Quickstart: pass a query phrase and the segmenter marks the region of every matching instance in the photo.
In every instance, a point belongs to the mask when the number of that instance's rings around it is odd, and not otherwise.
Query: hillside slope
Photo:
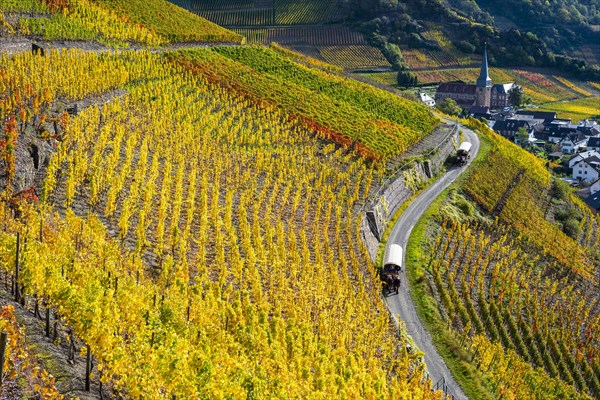
[[[600,273],[597,244],[600,239],[600,220],[564,186],[554,181],[540,160],[492,132],[483,124],[471,121],[488,142],[488,153],[468,177],[433,211],[436,215],[420,228],[422,243],[413,243],[417,248],[415,283],[418,276],[429,284],[429,295],[419,300],[423,309],[429,310],[430,324],[438,328],[437,339],[447,347],[462,343],[461,350],[454,350],[455,365],[471,395],[482,399],[495,398],[502,393],[519,398],[594,398],[600,395],[598,353],[600,310],[597,299],[600,288]],[[517,378],[510,368],[520,370]],[[575,221],[566,221],[574,215]]]
[[[240,42],[242,37],[164,0],[139,1],[105,0],[28,0],[24,1],[0,0],[1,24],[0,33],[50,40],[79,40],[96,41],[113,46],[126,47],[132,43],[154,46],[170,43],[189,42]]]
[[[0,268],[12,275],[19,233],[26,245],[19,258],[18,296],[42,298],[56,311],[56,324],[66,326],[90,348],[99,368],[93,374],[126,398],[310,398],[439,398],[425,377],[419,354],[407,351],[406,340],[393,326],[381,298],[379,277],[361,241],[359,217],[355,211],[379,180],[382,169],[355,151],[324,140],[322,136],[276,106],[211,82],[184,69],[178,56],[208,57],[225,71],[232,59],[207,49],[165,56],[148,52],[90,53],[79,51],[51,51],[44,56],[27,53],[1,57],[2,111],[7,117],[1,128],[6,132],[0,147],[3,175],[0,240]],[[352,86],[339,79],[276,59],[289,67],[330,85],[331,109]],[[16,193],[24,178],[19,168],[26,162],[45,176],[36,207],[34,189]],[[384,94],[359,85],[355,87],[360,96],[402,108]],[[28,143],[45,143],[56,151],[48,158],[27,147]],[[375,102],[365,119],[388,110]],[[373,130],[371,138],[389,140],[384,130]],[[408,144],[419,136],[403,137],[397,132],[396,140]],[[264,49],[247,49],[248,54],[271,54]],[[76,115],[65,112],[76,103],[81,105]],[[254,71],[247,75],[259,80],[262,74]],[[278,82],[265,73],[266,82]],[[316,94],[307,89],[307,101]]]
[[[303,125],[318,131],[326,137],[346,147],[352,147],[370,159],[387,162],[432,131],[439,122],[426,107],[356,81],[295,63],[264,47],[240,47],[236,48],[217,48],[210,50],[181,51],[167,56],[197,74],[233,92],[244,95],[253,101],[263,102],[278,107],[298,118]]]
[[[421,0],[408,2],[392,2],[347,0],[342,2],[349,11],[355,24],[368,35],[370,41],[383,48],[396,45],[404,49],[426,50],[445,64],[470,66],[466,63],[474,55],[482,54],[485,42],[494,58],[490,58],[491,65],[521,67],[526,66],[551,67],[576,75],[583,80],[600,80],[599,58],[581,58],[581,46],[596,45],[600,39],[600,33],[593,25],[597,20],[597,7],[584,1],[576,2],[588,17],[584,17],[571,2],[557,1],[552,3],[570,6],[556,9],[549,3],[514,0],[510,2],[484,2],[497,5],[489,7],[503,10],[498,12],[498,21],[507,22],[502,16],[514,17],[523,20],[521,27],[515,23],[497,23],[480,2],[464,1]],[[402,55],[398,53],[396,64],[401,68],[405,67]],[[566,15],[571,16],[579,22],[570,22]],[[596,49],[586,47],[585,52]]]

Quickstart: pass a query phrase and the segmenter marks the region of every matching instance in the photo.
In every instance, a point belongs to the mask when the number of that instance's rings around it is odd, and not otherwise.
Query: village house
[[[599,179],[592,183],[592,184],[590,187],[590,193],[593,194],[594,194],[600,191],[600,179]]]
[[[435,105],[435,100],[428,95],[428,94],[420,92],[419,94],[421,102],[426,105],[430,107],[436,106]]]
[[[582,132],[577,132],[569,134],[560,141],[561,151],[566,154],[571,154],[575,153],[580,149],[587,146],[588,139]]]
[[[584,202],[597,213],[600,209],[600,192],[595,192],[595,193],[591,195],[584,199]]]
[[[479,119],[485,118],[488,121],[492,119],[492,115],[488,106],[478,106],[474,105],[469,108],[469,115],[474,118]]]
[[[574,165],[583,160],[590,157],[594,156],[598,158],[600,158],[600,152],[598,152],[594,150],[587,150],[589,151],[579,153],[572,157],[569,161],[569,168],[573,168]]]
[[[572,175],[573,179],[578,179],[588,183],[591,183],[597,180],[600,176],[600,158],[596,156],[591,156],[577,162],[573,166],[573,173]]]
[[[516,136],[520,128],[524,128],[527,132],[529,136],[529,138],[533,138],[533,131],[531,127],[527,121],[508,119],[501,121],[496,121],[493,125],[493,130],[504,137],[518,144],[519,140]]]
[[[600,151],[600,137],[591,137],[588,139],[587,148],[589,150],[591,150]]]
[[[520,118],[526,119],[539,119],[544,121],[544,123],[548,124],[557,119],[556,113],[554,112],[530,111],[532,110],[518,110],[515,114],[515,118],[519,118],[518,116],[523,116]]]
[[[543,131],[536,130],[534,135],[537,139],[546,141],[552,143],[559,143],[570,134],[575,133],[576,131],[566,126],[559,124],[550,123],[543,126]]]
[[[436,102],[449,98],[455,100],[458,105],[465,108],[473,105],[475,100],[476,86],[467,84],[460,82],[448,82],[446,83],[442,83],[438,86],[435,97]]]

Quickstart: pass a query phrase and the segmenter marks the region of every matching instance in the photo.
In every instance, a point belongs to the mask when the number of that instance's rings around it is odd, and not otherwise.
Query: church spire
[[[483,59],[481,67],[480,75],[476,82],[477,87],[490,87],[492,86],[492,82],[488,72],[487,49],[487,44],[484,45],[484,50]]]

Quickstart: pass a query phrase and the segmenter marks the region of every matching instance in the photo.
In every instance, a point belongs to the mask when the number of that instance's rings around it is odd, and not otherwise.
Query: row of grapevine
[[[551,97],[551,101],[571,99],[577,97],[577,95],[567,88],[555,82],[549,77],[537,72],[516,69],[510,71],[515,77],[518,82],[522,80],[527,82],[526,88],[530,88],[537,93],[544,94]]]
[[[287,25],[306,24],[316,24],[339,20],[342,16],[339,10],[339,4],[336,2],[326,2],[317,0],[313,0],[298,2],[294,0],[274,0],[275,20],[277,24]]]
[[[570,271],[586,278],[591,278],[594,273],[589,255],[573,240],[552,223],[546,220],[546,210],[550,197],[550,175],[541,160],[491,131],[487,126],[475,120],[471,120],[471,124],[475,127],[493,143],[493,149],[490,156],[476,168],[465,185],[465,191],[488,212],[495,214],[503,222],[515,228],[529,241],[553,257]]]
[[[371,46],[324,46],[319,48],[319,52],[326,61],[332,64],[341,66],[347,69],[359,69],[378,68],[382,67],[386,68],[391,66],[380,50]]]
[[[272,25],[275,23],[275,16],[272,9],[250,9],[246,10],[225,11],[217,10],[205,10],[198,14],[203,17],[217,24],[230,27],[235,26],[249,26]]]
[[[367,43],[362,34],[355,32],[344,26],[334,25],[325,25],[321,26],[301,27],[282,27],[260,28],[240,28],[234,29],[235,32],[246,37],[249,43],[259,43],[268,44],[272,42],[276,42],[282,45],[290,46],[299,45],[328,46],[347,46],[366,45]]]
[[[90,55],[80,52],[51,53],[48,61],[27,53],[6,61],[13,66],[3,71],[7,113],[34,109],[28,101],[10,94],[28,84],[37,91],[68,98],[126,85],[129,92],[105,104],[89,107],[63,123],[59,146],[48,167],[39,209],[23,207],[20,219],[14,219],[5,204],[0,202],[0,267],[10,276],[17,261],[20,266],[18,284],[24,295],[43,299],[90,349],[98,361],[101,382],[111,381],[119,392],[133,398],[301,398],[436,398],[422,372],[394,333],[380,296],[377,274],[361,241],[358,216],[353,213],[354,206],[365,200],[379,172],[357,154],[324,141],[274,107],[252,101],[194,75],[160,55],[140,53]],[[79,73],[87,69],[109,78],[78,86]],[[16,261],[16,235],[19,231],[25,245]]]
[[[375,159],[386,160],[402,152],[432,130],[437,121],[426,108],[365,84],[326,73],[320,70],[299,65],[277,55],[273,50],[257,47],[215,48],[211,51],[180,52],[173,57],[190,69],[212,81],[245,94],[254,99],[265,101],[299,117],[307,126],[317,129],[328,137],[346,146],[352,145],[361,153]],[[221,65],[218,69],[213,68],[215,64]]]
[[[418,69],[437,68],[443,65],[437,60],[429,56],[427,52],[422,50],[403,47],[401,48],[402,54],[404,59],[411,69]]]
[[[213,0],[202,2],[194,0],[179,0],[178,4],[199,15],[221,25],[230,26],[289,25],[303,25],[324,23],[341,19],[338,3],[334,2],[327,2],[312,0],[299,2],[291,0],[237,0],[233,1]],[[252,16],[259,15],[269,15],[269,18],[257,18]]]
[[[256,7],[255,0],[204,0],[200,1],[196,0],[187,0],[186,2],[189,9],[194,11],[203,10],[227,10],[250,9]],[[186,6],[184,3],[182,6]]]
[[[318,68],[332,72],[336,72],[340,73],[344,71],[341,67],[335,65],[329,64],[321,60],[320,54],[316,51],[313,57],[310,51],[306,51],[300,52],[281,46],[276,43],[271,43],[269,47],[280,55],[293,61],[302,63],[309,66]]]
[[[539,379],[553,386],[556,382],[548,377],[560,379],[567,385],[557,385],[563,396],[573,387],[583,394],[587,393],[592,396],[600,394],[599,377],[590,366],[600,355],[597,345],[600,334],[600,314],[592,294],[597,290],[597,284],[558,277],[555,264],[528,255],[526,251],[510,240],[511,232],[498,225],[457,224],[446,221],[432,244],[429,265],[438,297],[443,300],[439,303],[453,328],[470,338],[477,334],[486,335],[490,341],[500,343],[505,350],[515,352],[524,361],[529,361],[534,368],[543,368],[548,376]],[[512,385],[513,376],[507,376],[502,379],[502,385]],[[529,390],[537,390],[534,385]]]
[[[582,95],[587,97],[591,96],[591,93],[586,90],[579,85],[574,84],[573,82],[563,77],[554,75],[553,78],[579,95]]]
[[[598,113],[598,107],[599,97],[590,97],[588,98],[582,98],[570,101],[564,101],[545,104],[540,107],[540,110],[557,112],[558,116],[562,118],[571,118],[575,122],[587,119],[593,119]]]
[[[0,308],[0,331],[6,332],[6,341],[2,360],[3,366],[0,372],[3,376],[2,385],[3,392],[22,398],[26,395],[31,395],[45,399],[60,400],[65,398],[59,392],[56,386],[56,380],[46,369],[42,367],[39,361],[32,353],[29,345],[26,341],[24,329],[18,324],[13,305],[5,305]]]
[[[336,100],[344,102],[371,112],[378,119],[384,118],[394,123],[402,125],[415,131],[430,132],[437,121],[429,112],[427,108],[416,106],[414,102],[407,101],[387,92],[376,89],[369,85],[327,73],[317,69],[300,66],[278,56],[274,52],[261,48],[223,48],[214,49],[219,53],[263,73],[268,73],[283,78],[288,82],[297,84],[326,95]]]
[[[51,16],[36,16],[31,18],[22,14],[18,14],[18,22],[15,28],[25,35],[34,34],[50,40],[60,39],[95,40],[113,45],[126,46],[132,41],[153,46],[174,42],[198,41],[207,42],[240,42],[241,38],[232,32],[227,30],[164,0],[154,0],[150,2],[139,0],[104,0],[96,2],[88,0],[67,0],[55,6],[53,2],[48,0],[33,0],[33,3],[22,3],[17,6],[8,3],[6,9],[15,12],[32,11],[49,11]],[[4,9],[2,2],[0,2],[0,8]]]

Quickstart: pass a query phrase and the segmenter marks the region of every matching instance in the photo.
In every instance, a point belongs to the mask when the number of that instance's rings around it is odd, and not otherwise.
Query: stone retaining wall
[[[373,261],[375,261],[381,238],[389,221],[406,199],[412,196],[418,188],[418,184],[431,178],[438,174],[447,158],[455,153],[460,135],[455,131],[450,134],[422,161],[416,161],[399,171],[395,180],[388,183],[376,200],[367,205],[361,223],[361,231],[364,242]]]

